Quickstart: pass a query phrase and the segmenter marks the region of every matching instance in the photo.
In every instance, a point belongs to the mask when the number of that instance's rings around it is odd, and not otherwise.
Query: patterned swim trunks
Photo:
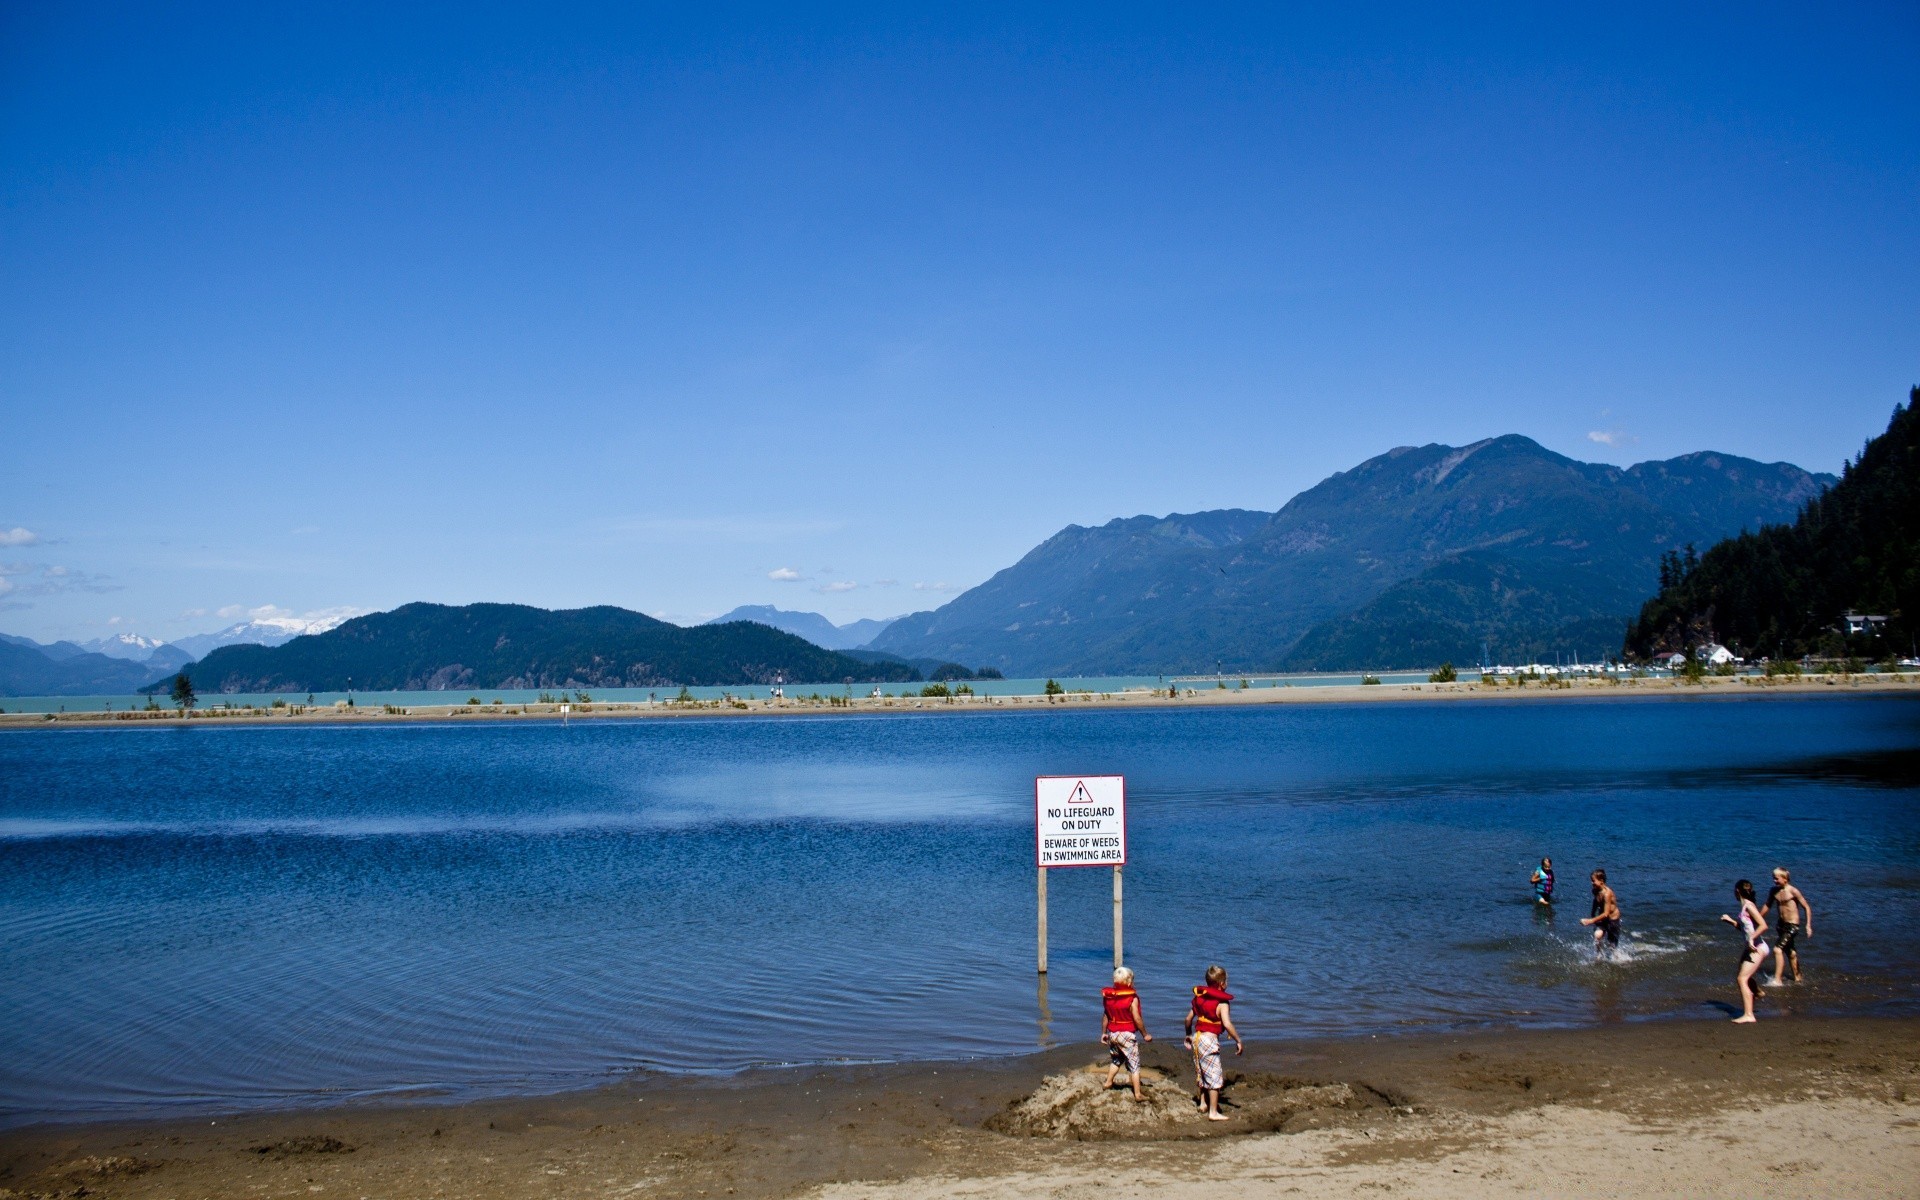
[[[1782,922],[1779,928],[1778,950],[1790,953],[1795,953],[1798,939],[1801,934],[1803,927],[1800,923],[1792,923]]]
[[[1140,1068],[1140,1054],[1138,1036],[1134,1031],[1110,1032],[1102,1037],[1109,1050],[1110,1060],[1113,1066],[1136,1074]]]
[[[1198,1085],[1203,1089],[1218,1089],[1222,1087],[1224,1078],[1220,1055],[1220,1043],[1217,1035],[1209,1032],[1195,1034],[1193,1041],[1193,1051]]]

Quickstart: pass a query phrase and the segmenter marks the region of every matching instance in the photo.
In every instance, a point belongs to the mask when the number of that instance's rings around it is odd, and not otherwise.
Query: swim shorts
[[[1599,927],[1603,934],[1605,945],[1611,946],[1618,946],[1621,930],[1621,923],[1618,919],[1600,921]]]
[[[1218,1035],[1207,1031],[1195,1034],[1193,1041],[1193,1050],[1198,1085],[1203,1089],[1218,1089],[1223,1087],[1223,1073]]]
[[[1789,953],[1795,952],[1798,938],[1802,932],[1803,924],[1782,922],[1779,927],[1778,950]]]
[[[1133,1031],[1109,1032],[1102,1038],[1108,1047],[1111,1064],[1115,1067],[1136,1074],[1140,1068],[1140,1055],[1138,1035]]]

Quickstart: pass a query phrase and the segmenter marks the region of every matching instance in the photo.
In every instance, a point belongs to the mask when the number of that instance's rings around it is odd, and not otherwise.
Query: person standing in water
[[[1723,913],[1720,919],[1739,928],[1744,939],[1736,980],[1743,1006],[1743,1015],[1734,1019],[1734,1023],[1755,1023],[1754,1007],[1755,987],[1752,981],[1770,952],[1764,937],[1766,926],[1765,918],[1757,904],[1754,887],[1749,880],[1742,879],[1736,882],[1735,893],[1740,909],[1738,918]]]
[[[1618,947],[1622,919],[1617,897],[1606,881],[1606,872],[1602,869],[1595,869],[1590,876],[1592,887],[1592,916],[1581,920],[1582,925],[1593,927],[1594,944],[1597,956]]]
[[[1140,1042],[1153,1040],[1145,1028],[1140,1002],[1134,987],[1134,974],[1129,968],[1119,967],[1113,973],[1113,985],[1102,989],[1103,1016],[1101,1041],[1107,1046],[1110,1057],[1110,1068],[1104,1087],[1111,1090],[1120,1071],[1124,1069],[1128,1074],[1134,1100],[1143,1102],[1140,1080]]]
[[[1225,969],[1216,964],[1208,967],[1205,974],[1206,985],[1193,988],[1193,1001],[1186,1019],[1186,1043],[1194,1057],[1199,1095],[1196,1100],[1209,1120],[1222,1121],[1230,1119],[1219,1112],[1220,1093],[1225,1083],[1220,1056],[1219,1035],[1223,1032],[1235,1042],[1237,1055],[1244,1052],[1244,1045],[1233,1024],[1230,1013],[1231,994],[1225,991],[1228,977]]]
[[[1531,877],[1537,903],[1541,905],[1551,905],[1554,885],[1554,875],[1551,858],[1543,857]]]
[[[1763,918],[1778,909],[1777,923],[1778,935],[1774,949],[1774,972],[1767,986],[1782,986],[1786,969],[1791,968],[1793,982],[1798,983],[1801,978],[1797,953],[1797,942],[1802,937],[1811,938],[1812,908],[1804,893],[1791,883],[1789,870],[1776,867],[1772,872],[1773,883],[1767,903],[1760,911]]]

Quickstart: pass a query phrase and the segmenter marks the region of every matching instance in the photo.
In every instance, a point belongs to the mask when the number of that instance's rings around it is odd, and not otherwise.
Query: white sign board
[[[1098,866],[1120,866],[1126,864],[1125,786],[1123,776],[1045,776],[1036,778],[1037,865],[1041,868]]]

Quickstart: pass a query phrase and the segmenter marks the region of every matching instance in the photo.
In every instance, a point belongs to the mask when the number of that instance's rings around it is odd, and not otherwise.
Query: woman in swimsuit
[[[1757,904],[1754,886],[1749,880],[1741,879],[1735,884],[1735,893],[1740,906],[1739,919],[1723,913],[1720,919],[1739,928],[1743,938],[1743,946],[1736,981],[1743,1003],[1743,1015],[1734,1019],[1734,1023],[1754,1023],[1756,1019],[1753,1012],[1756,993],[1752,980],[1770,953],[1770,948],[1764,938],[1766,927],[1765,918]]]

